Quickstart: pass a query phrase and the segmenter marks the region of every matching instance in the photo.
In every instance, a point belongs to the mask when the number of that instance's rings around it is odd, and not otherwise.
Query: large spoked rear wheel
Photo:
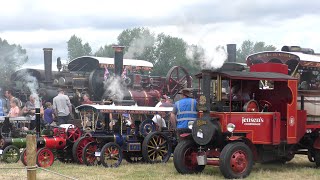
[[[42,148],[37,151],[37,162],[36,162],[39,167],[45,167],[43,168],[49,167],[53,164],[55,157],[54,159],[54,155],[53,153],[50,149],[46,148]]]
[[[197,146],[195,142],[191,140],[184,140],[180,142],[179,142],[174,151],[173,162],[174,160],[174,165],[177,171],[182,174],[191,174],[198,173],[202,172],[205,167],[204,165],[198,165],[196,158],[198,149],[197,150]]]
[[[105,144],[102,149],[101,152],[101,160],[102,164],[106,167],[117,167],[121,164],[123,156],[122,151],[119,145],[115,143],[111,142]]]
[[[94,140],[93,138],[89,137],[82,137],[76,141],[73,145],[72,150],[72,154],[74,161],[80,164],[83,164],[82,156],[83,150],[86,145]]]
[[[83,148],[82,159],[83,163],[87,165],[88,166],[98,165],[101,162],[99,162],[100,152],[98,151],[98,147],[96,142],[90,142]]]
[[[19,161],[20,155],[20,151],[18,147],[17,149],[17,147],[13,145],[11,145],[7,146],[3,151],[3,155],[2,153],[3,159],[3,161],[7,163],[15,163]]]
[[[253,154],[251,150],[245,143],[241,142],[234,142],[236,143],[231,143],[226,145],[222,150],[219,159],[219,167],[221,172],[224,176],[226,178],[234,179],[239,178],[243,178],[247,177],[250,173],[252,169],[253,163]]]
[[[172,150],[171,145],[167,136],[160,132],[153,132],[149,134],[146,137],[143,142],[142,149],[142,154],[145,161],[149,163],[158,163],[163,162],[163,163],[167,162],[170,158]]]

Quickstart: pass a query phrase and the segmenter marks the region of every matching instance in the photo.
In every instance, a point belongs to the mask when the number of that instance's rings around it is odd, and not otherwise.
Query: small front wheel
[[[182,174],[191,174],[198,173],[202,172],[205,167],[205,165],[198,165],[196,157],[197,157],[198,146],[197,145],[194,141],[190,140],[184,140],[180,142],[179,142],[174,151],[173,162],[174,160],[174,165],[177,171]]]
[[[225,146],[222,150],[219,159],[219,167],[221,172],[224,176],[226,178],[234,179],[247,177],[250,173],[252,169],[253,163],[253,154],[251,150],[245,143],[241,142],[237,142],[233,143],[230,143]]]
[[[46,148],[42,148],[37,151],[37,156],[36,161],[38,162],[36,162],[39,167],[45,167],[43,168],[49,167],[53,164],[55,157],[54,159],[54,155],[53,153],[50,149]]]
[[[102,149],[101,152],[101,161],[103,165],[103,166],[108,167],[117,167],[121,164],[123,156],[122,150],[121,149],[119,145],[115,143],[111,142],[105,144]]]
[[[19,161],[20,155],[20,151],[18,147],[17,149],[17,147],[13,145],[11,145],[7,146],[3,151],[3,155],[2,153],[3,158],[3,162],[4,161],[8,163],[15,163]]]
[[[96,142],[94,141],[89,143],[83,148],[82,159],[83,163],[87,165],[87,166],[91,166],[96,165],[100,163],[98,157],[100,156],[100,152],[98,151],[98,147]]]

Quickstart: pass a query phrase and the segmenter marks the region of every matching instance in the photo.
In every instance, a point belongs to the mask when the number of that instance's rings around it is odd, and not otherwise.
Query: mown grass
[[[154,180],[175,179],[187,180],[204,179],[202,180],[224,179],[220,172],[218,167],[207,166],[203,173],[196,175],[182,175],[176,172],[172,160],[165,164],[128,164],[125,160],[119,168],[105,168],[101,166],[88,167],[88,166],[73,164],[65,164],[58,161],[55,161],[52,167],[48,168],[49,170],[73,177],[77,179],[86,180],[119,179],[150,179]],[[250,176],[246,179],[284,179],[288,180],[295,179],[320,179],[320,170],[315,168],[315,164],[308,161],[306,156],[297,156],[291,161],[284,165],[274,164],[255,164]],[[22,163],[7,164],[2,162],[0,164],[0,175],[1,179],[25,180],[27,176],[26,174],[26,170],[8,169],[4,169],[2,168],[19,167],[23,167]],[[37,171],[37,179],[44,180],[67,179],[39,169]]]

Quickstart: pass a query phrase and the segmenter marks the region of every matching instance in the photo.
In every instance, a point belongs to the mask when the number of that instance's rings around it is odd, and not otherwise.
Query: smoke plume
[[[131,42],[130,47],[129,47],[127,52],[125,53],[124,57],[130,59],[141,56],[145,51],[147,48],[151,48],[153,46],[154,42],[154,38],[151,36],[146,36],[142,37],[140,36],[139,38],[135,39]]]
[[[124,99],[126,89],[125,88],[122,84],[122,80],[121,77],[115,76],[111,76],[105,81],[104,82],[104,86],[105,92],[103,96],[109,98],[113,100],[123,100],[123,97]]]
[[[210,51],[207,49],[205,50],[201,48],[195,48],[192,46],[188,48],[187,47],[186,54],[189,60],[196,60],[200,61],[201,68],[204,69],[216,69],[220,68],[227,59],[228,56],[226,51],[224,47],[222,46],[218,46],[214,49],[211,51]]]
[[[38,93],[39,85],[37,79],[33,76],[29,74],[26,70],[22,70],[24,71],[19,72],[18,76],[22,78],[21,79],[23,84],[22,86],[28,88],[28,89],[30,93],[35,99],[35,106],[36,108],[40,108],[41,105],[40,100]]]

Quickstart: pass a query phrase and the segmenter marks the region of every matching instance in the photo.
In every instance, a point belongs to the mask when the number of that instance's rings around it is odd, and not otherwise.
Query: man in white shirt
[[[70,118],[70,112],[72,112],[72,106],[69,97],[66,95],[64,95],[64,90],[60,88],[58,90],[59,94],[55,97],[53,99],[53,109],[55,113],[56,117],[58,117],[58,121],[59,125],[62,124],[67,124]]]

